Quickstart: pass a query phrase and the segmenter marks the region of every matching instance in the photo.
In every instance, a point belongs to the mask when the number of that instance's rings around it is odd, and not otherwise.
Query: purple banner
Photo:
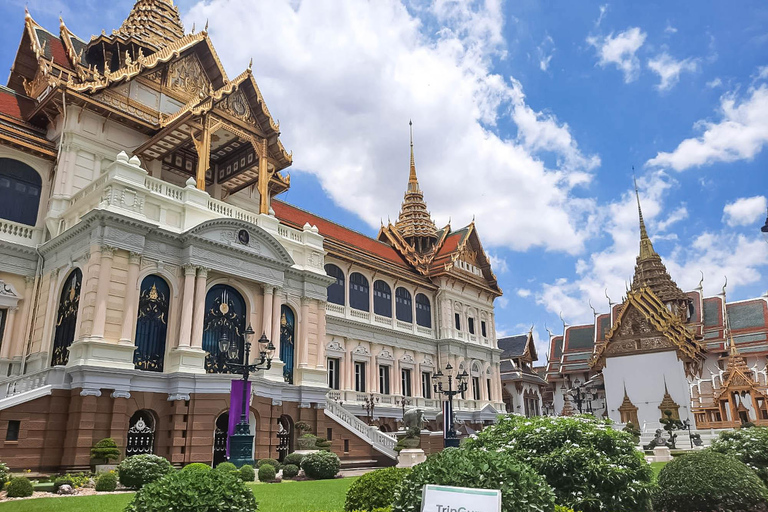
[[[234,434],[236,425],[240,422],[242,413],[243,397],[243,385],[244,383],[242,379],[231,380],[230,404],[228,428],[228,433],[226,453],[228,459],[230,456],[230,447],[229,443],[230,437]],[[251,383],[247,382],[246,396],[249,403],[250,401]],[[249,410],[247,409],[247,414],[250,414]]]

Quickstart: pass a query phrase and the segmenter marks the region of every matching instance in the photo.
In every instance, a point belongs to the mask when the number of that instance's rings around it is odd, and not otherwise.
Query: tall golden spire
[[[639,259],[648,259],[656,254],[651,241],[648,235],[644,221],[636,179],[633,178],[634,182],[638,210],[640,231],[640,248]]]
[[[411,120],[409,120],[410,136],[410,169],[408,186],[409,190],[418,190],[418,182],[416,172],[414,153],[413,134],[413,124]]]
[[[156,50],[173,42],[184,36],[184,30],[177,7],[174,4],[173,0],[136,0],[134,6],[122,25],[114,34],[129,38],[133,38]]]

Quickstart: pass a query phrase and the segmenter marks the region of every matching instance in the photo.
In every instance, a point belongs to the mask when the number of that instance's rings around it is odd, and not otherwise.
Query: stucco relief
[[[208,80],[196,56],[193,54],[181,59],[175,61],[170,64],[167,80],[167,85],[171,90],[179,92],[188,97],[198,96],[208,88]]]

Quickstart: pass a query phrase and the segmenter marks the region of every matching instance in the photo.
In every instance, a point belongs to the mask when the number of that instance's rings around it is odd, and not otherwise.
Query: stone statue
[[[425,422],[424,414],[423,410],[418,408],[414,408],[406,411],[403,415],[403,424],[405,429],[409,430],[413,428],[418,429],[418,431],[421,431]]]

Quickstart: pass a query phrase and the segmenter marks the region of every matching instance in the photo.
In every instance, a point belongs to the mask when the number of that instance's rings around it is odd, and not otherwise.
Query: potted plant
[[[110,460],[118,460],[120,456],[120,452],[114,439],[110,438],[104,438],[96,443],[91,449],[91,459],[102,462],[102,464],[95,464],[95,473],[111,471],[116,469],[116,465],[109,465]]]

